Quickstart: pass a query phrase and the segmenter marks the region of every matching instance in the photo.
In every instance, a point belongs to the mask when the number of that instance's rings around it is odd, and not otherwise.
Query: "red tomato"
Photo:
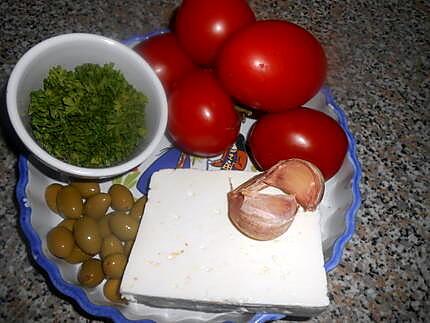
[[[234,143],[238,135],[240,126],[240,119],[229,96],[223,90],[218,82],[210,71],[206,70],[199,70],[189,74],[180,81],[171,94],[169,101],[169,112],[167,129],[170,137],[176,146],[188,153],[195,155],[207,157],[220,154]]]
[[[171,33],[165,33],[151,38],[138,44],[134,49],[136,51],[144,58],[145,58],[157,75],[162,83],[167,93],[169,93],[176,82],[195,67],[191,60],[179,46],[176,37]]]
[[[255,21],[255,17],[246,0],[184,0],[179,8],[175,22],[175,32],[181,45],[196,63],[204,65],[210,65],[215,59],[221,46],[228,37],[244,26]]]
[[[218,58],[217,70],[220,80],[230,94],[240,102],[251,107],[269,112],[278,112],[291,108],[299,107],[313,97],[321,87],[325,79],[326,73],[326,59],[323,49],[318,41],[308,32],[295,24],[284,21],[259,21],[243,29],[230,38],[222,49]]]
[[[330,178],[338,171],[342,164],[348,147],[348,142],[345,134],[343,130],[334,119],[321,112],[307,108],[295,108],[282,113],[265,115],[255,123],[250,132],[248,139],[248,144],[253,158],[258,167],[264,170],[269,168],[281,160],[286,160],[292,158],[300,158],[314,163],[322,172],[326,180]]]

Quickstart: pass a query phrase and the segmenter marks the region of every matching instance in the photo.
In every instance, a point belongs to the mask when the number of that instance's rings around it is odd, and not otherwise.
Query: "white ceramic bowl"
[[[57,36],[43,41],[32,48],[19,60],[12,72],[7,87],[7,109],[11,123],[17,135],[31,153],[44,164],[53,170],[72,177],[97,179],[113,177],[124,173],[136,167],[146,160],[154,151],[163,137],[167,122],[167,99],[163,88],[158,78],[146,61],[130,48],[114,40],[99,35],[79,33],[73,33]],[[71,69],[85,63],[92,63],[97,64],[114,63],[115,68],[121,71],[129,83],[148,97],[148,102],[145,112],[145,118],[147,134],[135,151],[128,159],[112,167],[100,168],[87,168],[75,166],[62,161],[50,155],[33,138],[27,114],[31,91],[41,88],[50,68],[59,65],[67,69]]]

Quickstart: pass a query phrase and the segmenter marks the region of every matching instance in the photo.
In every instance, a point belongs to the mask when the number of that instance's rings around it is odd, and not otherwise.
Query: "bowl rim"
[[[159,79],[146,60],[128,46],[118,41],[104,36],[87,33],[69,33],[56,36],[43,40],[26,52],[19,60],[12,71],[7,84],[6,91],[6,101],[7,109],[10,121],[14,130],[20,139],[31,153],[38,159],[45,163],[48,167],[66,174],[82,178],[95,179],[110,178],[126,172],[140,165],[146,158],[152,154],[162,139],[167,126],[168,113],[166,93]],[[46,50],[64,42],[75,41],[81,40],[88,40],[106,44],[113,46],[118,50],[128,56],[133,60],[140,63],[143,70],[150,75],[155,85],[156,93],[160,98],[160,125],[156,131],[153,140],[147,145],[145,149],[129,160],[113,166],[100,168],[89,168],[72,165],[52,156],[41,147],[31,136],[25,127],[18,112],[17,104],[15,99],[18,95],[18,81],[22,78],[25,71],[32,62],[32,60]]]
[[[28,161],[25,156],[20,154],[18,164],[19,176],[16,191],[16,197],[18,201],[20,227],[26,238],[33,258],[36,262],[48,275],[51,282],[60,293],[70,297],[87,313],[93,316],[109,318],[116,322],[138,323],[157,323],[151,319],[133,320],[127,318],[116,308],[112,306],[100,305],[93,304],[88,298],[82,288],[66,282],[62,277],[57,266],[45,256],[42,250],[40,237],[36,233],[31,224],[31,208],[28,204],[26,189],[29,178]],[[361,165],[358,159],[356,142],[352,133],[349,128],[345,113],[336,103],[331,91],[328,87],[324,87],[320,90],[325,96],[328,106],[336,113],[339,123],[345,132],[349,143],[347,155],[352,165],[354,173],[351,184],[352,192],[352,204],[344,215],[345,221],[345,230],[336,240],[333,246],[332,256],[326,261],[324,266],[327,273],[332,270],[340,263],[346,245],[353,235],[355,231],[355,218],[361,203],[360,182],[362,174]],[[287,317],[289,315],[273,313],[257,313],[250,319],[249,323],[262,323]],[[125,40],[124,43],[130,46],[134,43],[147,39],[158,34],[168,32],[166,29],[160,29],[141,36],[138,35]]]

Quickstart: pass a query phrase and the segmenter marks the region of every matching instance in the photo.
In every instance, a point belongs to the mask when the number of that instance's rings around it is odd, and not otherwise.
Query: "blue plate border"
[[[352,184],[353,200],[351,205],[345,215],[345,232],[335,241],[331,258],[329,258],[325,264],[325,268],[327,272],[331,271],[340,263],[343,253],[344,248],[355,232],[355,225],[356,215],[361,204],[360,182],[362,175],[361,165],[357,155],[357,147],[355,139],[348,126],[348,123],[344,112],[336,103],[331,91],[328,87],[324,87],[322,90],[326,98],[328,104],[333,108],[337,115],[341,126],[345,132],[347,136],[349,144],[348,149],[348,157],[352,163],[354,171],[354,175],[352,179]]]
[[[30,248],[32,258],[48,275],[49,279],[57,290],[64,295],[74,299],[81,309],[93,316],[99,317],[110,318],[115,322],[152,323],[156,323],[155,321],[147,319],[141,320],[127,320],[117,308],[111,306],[99,305],[93,304],[88,298],[83,288],[68,283],[64,281],[55,263],[50,260],[44,255],[40,238],[31,225],[31,209],[28,204],[26,189],[28,182],[28,158],[24,155],[20,155],[18,161],[18,166],[19,176],[16,188],[16,196],[19,207],[19,221],[22,231],[27,239],[27,243]],[[345,221],[346,225],[344,233],[334,242],[332,257],[325,262],[325,270],[328,272],[332,270],[340,263],[346,243],[350,240],[355,230],[355,218],[361,203],[361,196],[359,187],[362,174],[360,163],[357,156],[357,151],[356,142],[353,135],[349,129],[346,117],[343,111],[336,103],[329,88],[325,87],[322,91],[326,98],[327,102],[333,109],[338,117],[340,125],[344,130],[347,136],[349,142],[348,157],[352,163],[354,171],[354,175],[352,181],[353,201],[345,216]],[[262,313],[258,313],[248,322],[255,323],[261,323],[284,318],[284,314]],[[167,32],[167,29],[161,29],[142,36],[134,36],[122,42],[129,46],[137,42],[144,40],[161,33]]]

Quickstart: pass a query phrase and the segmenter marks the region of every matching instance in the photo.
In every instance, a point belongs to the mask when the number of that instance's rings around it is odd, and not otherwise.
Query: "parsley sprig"
[[[32,131],[35,138],[46,151],[61,160],[77,166],[97,168],[111,166],[122,161],[132,154],[145,134],[144,120],[147,97],[127,82],[122,73],[115,69],[113,64],[106,64],[102,66],[95,64],[83,64],[70,71],[58,66],[51,68],[43,84],[43,89],[31,92],[31,101],[29,107],[29,114]]]

